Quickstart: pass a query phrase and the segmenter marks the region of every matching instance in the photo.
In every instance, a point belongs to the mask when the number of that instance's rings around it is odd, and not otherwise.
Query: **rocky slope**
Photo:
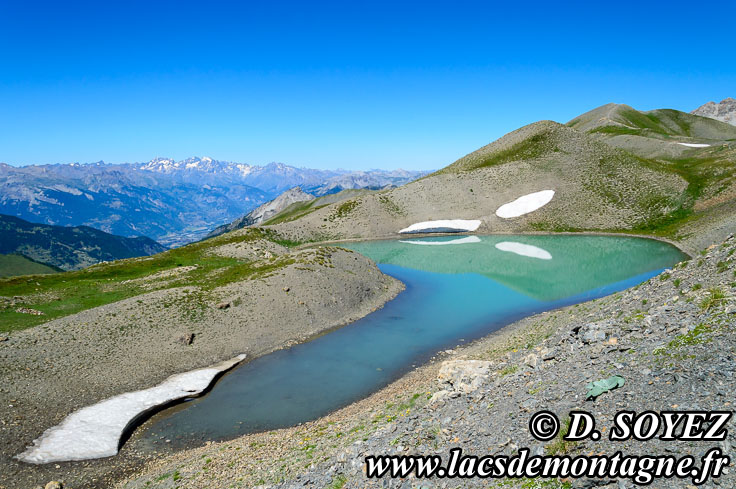
[[[731,214],[727,209],[736,204],[736,128],[721,122],[672,110],[639,112],[627,106],[610,104],[583,115],[564,125],[549,121],[538,122],[512,132],[435,173],[399,188],[362,196],[325,206],[311,205],[293,218],[282,219],[279,214],[267,223],[297,241],[334,240],[396,235],[397,231],[417,222],[441,219],[478,219],[482,222],[478,232],[588,231],[623,231],[656,234],[675,240],[691,237],[696,230],[709,233],[711,224]],[[502,219],[494,213],[500,206],[524,195],[547,189],[556,190],[553,200],[538,211],[513,219]],[[721,239],[726,235],[716,226]]]
[[[417,222],[440,219],[478,219],[483,222],[477,232],[553,231],[581,229],[605,230],[619,228],[632,229],[667,215],[678,207],[688,183],[679,175],[653,165],[643,165],[635,156],[612,147],[586,134],[550,121],[543,121],[522,128],[459,160],[441,171],[396,189],[367,195],[319,208],[292,221],[277,224],[274,228],[296,240],[344,239],[396,235],[397,231]],[[503,219],[494,214],[500,206],[526,194],[547,189],[556,190],[555,198],[540,210],[516,219]]]
[[[529,416],[541,409],[551,410],[564,420],[570,410],[581,409],[593,413],[601,426],[609,428],[614,414],[620,410],[732,410],[736,379],[735,341],[736,321],[736,240],[732,237],[693,258],[637,287],[606,298],[527,318],[471,345],[445,352],[429,365],[420,368],[370,398],[317,421],[289,429],[253,435],[176,454],[150,464],[142,474],[116,487],[127,489],[230,487],[235,483],[244,487],[455,487],[461,481],[463,487],[601,487],[615,489],[634,487],[631,480],[461,480],[365,479],[363,458],[369,454],[419,454],[448,456],[450,448],[461,447],[466,455],[510,454],[525,446],[534,454],[576,455],[621,452],[626,454],[703,455],[709,448],[718,447],[733,460],[736,455],[736,426],[730,421],[728,438],[722,442],[666,442],[656,439],[645,442],[628,441],[540,442],[529,436]],[[625,385],[586,402],[587,383],[616,374],[625,378]],[[658,479],[649,486],[656,488],[693,487],[690,480]],[[736,473],[731,469],[715,482],[721,487],[736,486]],[[712,481],[702,487],[716,487]]]
[[[208,238],[220,235],[224,233],[249,226],[261,224],[282,211],[291,205],[298,202],[307,202],[313,200],[314,196],[303,191],[298,187],[294,187],[280,194],[277,198],[265,203],[243,216],[228,224],[217,227],[206,236]]]
[[[101,262],[149,255],[165,251],[165,247],[147,237],[128,238],[114,235],[85,226],[70,227],[35,224],[15,217],[0,214],[0,232],[2,236],[0,243],[0,254],[19,253],[43,263],[66,270],[77,270]]]
[[[25,468],[6,458],[28,437],[61,418],[62,412],[122,389],[135,388],[139,380],[155,381],[176,368],[205,365],[242,351],[257,354],[356,317],[395,294],[398,286],[360,256],[333,248],[283,248],[315,241],[396,236],[398,230],[420,221],[436,219],[479,219],[479,232],[622,231],[665,235],[690,252],[732,234],[736,220],[736,194],[732,196],[735,160],[731,125],[669,110],[651,114],[620,106],[599,108],[613,121],[583,126],[602,117],[589,112],[576,127],[544,121],[521,128],[429,176],[395,189],[346,191],[290,205],[260,227],[239,230],[155,256],[94,267],[82,273],[0,282],[0,294],[8,297],[0,308],[0,326],[10,333],[10,341],[0,342],[2,376],[0,405],[20,405],[22,409],[0,407],[10,447],[1,453],[8,473],[0,485],[20,480],[25,485],[60,477],[78,486],[108,486],[144,461],[132,438],[116,460]],[[439,362],[422,367],[375,395],[318,421],[287,430],[258,434],[177,454],[157,453],[149,468],[125,487],[214,487],[282,485],[361,487],[360,457],[369,451],[435,450],[444,453],[455,443],[471,450],[509,450],[530,441],[524,429],[530,412],[542,405],[561,411],[581,403],[580,384],[616,371],[627,377],[626,387],[600,399],[601,416],[611,415],[609,401],[625,405],[616,395],[631,390],[625,402],[646,402],[659,409],[664,396],[693,398],[693,385],[649,375],[664,372],[653,349],[669,345],[702,348],[666,365],[667,370],[685,367],[704,372],[707,391],[701,405],[711,407],[719,400],[716,388],[733,389],[715,372],[731,372],[727,354],[732,323],[734,239],[685,266],[617,296],[520,321],[446,359],[461,355],[484,361],[481,378],[455,381],[453,372],[465,372],[464,364],[449,365],[439,389],[435,383]],[[553,200],[536,212],[505,220],[495,214],[500,205],[544,188],[556,190]],[[58,387],[80,362],[102,378],[82,376],[69,396]],[[152,369],[129,375],[143,363]],[[475,390],[454,389],[461,384],[475,385]],[[196,358],[184,354],[198,347]],[[30,359],[16,368],[17,358]],[[599,447],[580,445],[588,452]]]
[[[667,140],[687,141],[679,138],[692,138],[700,140],[712,140],[716,141],[733,139],[736,131],[727,124],[693,113],[694,115],[670,109],[660,109],[648,111],[638,111],[627,105],[611,103],[594,109],[571,120],[567,125],[583,132],[606,134],[612,135],[619,134],[638,135],[653,138]]]
[[[693,114],[714,119],[734,125],[736,125],[736,99],[731,98],[729,97],[718,103],[711,101],[703,105],[692,112]]]
[[[155,385],[172,374],[207,366],[245,352],[249,359],[351,322],[380,306],[399,292],[403,285],[381,273],[371,261],[350,251],[327,247],[294,252],[252,230],[243,230],[167,253],[182,266],[171,266],[165,255],[94,267],[75,274],[61,274],[55,280],[37,276],[27,295],[17,293],[22,280],[0,282],[0,313],[4,313],[3,326],[18,326],[2,336],[0,352],[0,487],[31,487],[52,478],[62,478],[72,487],[93,487],[104,478],[139,462],[135,444],[127,444],[124,453],[114,459],[40,466],[19,463],[11,457],[23,451],[30,442],[73,411],[114,395]],[[77,303],[82,296],[111,294],[119,298],[132,289],[127,298],[54,319],[22,331],[24,317],[34,311],[43,314],[56,304]],[[115,270],[138,263],[144,270],[140,277],[124,279]],[[100,289],[85,291],[81,280],[99,284]],[[183,261],[187,252],[193,254],[193,266]]]

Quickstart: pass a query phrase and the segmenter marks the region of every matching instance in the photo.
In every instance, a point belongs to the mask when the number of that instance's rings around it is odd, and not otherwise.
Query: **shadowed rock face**
[[[690,113],[706,117],[707,117],[731,124],[732,125],[736,125],[736,99],[728,97],[719,103],[717,103],[710,101]]]

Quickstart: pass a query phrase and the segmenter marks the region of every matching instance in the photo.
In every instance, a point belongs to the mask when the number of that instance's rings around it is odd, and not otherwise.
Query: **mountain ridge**
[[[575,118],[566,125],[551,121],[539,121],[520,128],[461,158],[442,169],[396,189],[356,197],[344,202],[306,209],[293,218],[281,219],[278,214],[268,222],[278,232],[295,241],[337,240],[395,236],[398,231],[414,223],[442,219],[476,219],[482,222],[477,232],[590,231],[656,234],[673,239],[682,239],[707,227],[709,233],[717,221],[736,222],[733,212],[736,202],[736,128],[718,121],[669,109],[642,112],[622,104],[606,104]],[[494,213],[499,207],[522,196],[547,189],[556,190],[553,200],[537,211],[512,219],[501,218]],[[725,238],[723,226],[719,226],[718,239]]]
[[[733,125],[736,125],[736,99],[728,97],[717,103],[710,101],[691,112],[693,114],[711,118]]]
[[[66,270],[76,270],[101,262],[149,255],[165,251],[165,247],[147,237],[128,238],[110,234],[88,226],[66,227],[32,223],[16,217],[0,214],[0,228],[3,238],[0,242],[0,255],[20,254],[40,263]]]
[[[627,305],[622,317],[619,296],[608,300],[612,311],[606,332],[630,342],[645,354],[673,343],[672,322],[682,321],[678,308],[721,312],[728,300],[714,299],[713,287],[731,284],[733,272],[733,238],[722,240],[736,229],[736,139],[699,139],[672,121],[700,121],[701,117],[665,112],[659,123],[631,107],[625,133],[594,129],[622,124],[602,124],[582,131],[550,120],[530,124],[468,154],[443,169],[408,184],[384,190],[348,190],[288,206],[261,226],[240,229],[152,256],[97,265],[82,271],[2,281],[1,325],[11,336],[2,348],[7,367],[0,370],[3,385],[15,390],[16,402],[0,405],[0,414],[11,420],[17,406],[25,406],[26,416],[6,428],[10,442],[0,447],[0,456],[8,467],[0,482],[22,480],[31,488],[40,475],[63,475],[70,484],[102,477],[131,459],[100,461],[83,473],[71,465],[58,469],[21,465],[11,458],[42,432],[76,409],[121,393],[149,387],[175,373],[247,351],[251,359],[348,323],[378,307],[400,290],[364,256],[325,243],[333,240],[398,238],[400,229],[417,222],[441,219],[473,219],[480,222],[477,233],[587,232],[640,234],[671,241],[698,258],[622,295]],[[230,459],[230,443],[194,450],[191,462],[163,454],[160,472],[130,482],[130,487],[169,487],[174,473],[188,481],[201,474],[212,486],[211,471],[202,469],[202,450],[214,449],[211,463],[232,462],[230,475],[241,477],[243,457],[279,471],[284,461],[271,456],[283,443],[268,445],[263,457],[252,457],[253,437]],[[518,335],[520,322],[508,327],[508,342],[501,348],[485,343],[482,350],[498,352],[500,378],[514,379],[514,409],[530,400],[529,366],[561,357],[547,356],[538,348],[528,361],[529,349],[548,336],[549,316],[540,330],[531,330],[526,338]],[[403,399],[381,393],[375,408],[356,424],[355,439],[370,439],[361,430],[383,412],[387,419],[417,419],[404,413],[432,391],[411,382],[412,376],[401,379]],[[496,214],[499,207],[529,194],[554,189],[552,201],[530,213],[507,219]],[[642,310],[649,311],[659,331],[646,349],[640,349],[641,329],[631,329],[622,337],[616,324],[642,321]],[[566,339],[591,318],[588,304],[569,318],[570,328],[561,332]],[[304,452],[304,425],[287,432],[299,453]],[[646,374],[637,366],[632,374],[643,395],[651,395]],[[330,426],[316,435],[333,447],[338,430]],[[686,324],[713,324],[708,317],[687,316]],[[382,429],[387,447],[395,446],[396,435]],[[82,364],[92,373],[80,380],[73,377]],[[332,460],[315,470],[334,475]],[[590,352],[576,348],[574,353],[587,363]],[[313,445],[298,466],[311,464]],[[312,477],[315,486],[325,487],[332,482]],[[550,349],[559,347],[558,337],[549,337]],[[616,362],[616,347],[604,363]],[[254,435],[259,442],[276,432]],[[590,364],[589,375],[598,375],[599,368]],[[507,367],[523,369],[515,378]],[[355,431],[349,426],[339,436]],[[53,351],[54,365],[46,362]],[[651,367],[649,354],[642,358]]]
[[[390,185],[399,185],[420,176],[424,172],[372,170],[367,172],[302,169],[280,163],[258,166],[216,160],[208,157],[194,157],[176,162],[170,158],[157,157],[146,163],[115,164],[111,163],[32,165],[17,167],[0,163],[0,212],[30,221],[53,225],[88,225],[109,233],[129,237],[141,235],[149,236],[169,247],[200,239],[217,226],[240,217],[259,205],[274,198],[288,188],[300,186],[309,193],[321,195],[339,191],[344,188],[380,188]]]
[[[294,187],[284,192],[274,199],[261,205],[247,214],[237,219],[230,223],[217,227],[206,236],[206,238],[214,237],[224,233],[245,227],[261,224],[296,202],[302,202],[314,200],[314,196],[302,191],[300,187]]]

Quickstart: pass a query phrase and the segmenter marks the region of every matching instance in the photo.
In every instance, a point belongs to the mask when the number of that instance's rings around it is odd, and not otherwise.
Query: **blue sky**
[[[581,113],[608,102],[626,103],[642,110],[665,107],[689,111],[706,102],[736,95],[736,40],[724,20],[736,17],[736,2],[505,2],[229,2],[41,2],[4,0],[0,2],[0,161],[15,164],[108,161],[145,161],[159,155],[180,159],[195,155],[255,164],[278,161],[302,167],[436,169],[524,124],[545,118],[564,122]]]

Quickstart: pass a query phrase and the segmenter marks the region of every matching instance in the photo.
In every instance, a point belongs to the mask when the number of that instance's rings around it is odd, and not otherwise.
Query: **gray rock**
[[[440,384],[444,384],[450,387],[446,390],[467,394],[477,390],[480,386],[489,376],[489,370],[493,362],[477,360],[450,360],[442,363],[437,379]]]
[[[539,364],[540,360],[539,356],[533,353],[531,353],[524,358],[524,364],[532,368],[536,368]]]
[[[603,331],[594,329],[586,331],[583,335],[582,339],[584,343],[594,343],[606,340],[606,333]]]
[[[555,348],[543,348],[541,352],[541,354],[542,360],[547,361],[554,359],[557,355],[557,349]]]
[[[729,124],[736,125],[736,99],[731,98],[729,97],[717,103],[710,101],[691,112],[693,114],[718,120]]]

